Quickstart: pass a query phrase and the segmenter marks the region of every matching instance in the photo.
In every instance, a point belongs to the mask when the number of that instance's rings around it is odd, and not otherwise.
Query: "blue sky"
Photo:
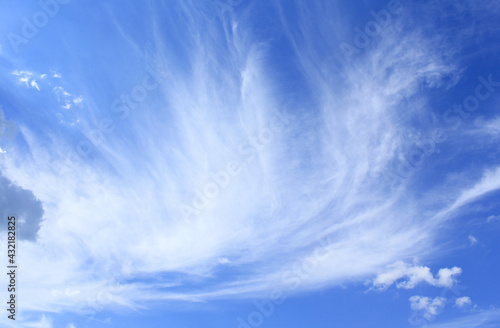
[[[333,1],[190,0],[112,1],[43,0],[18,2],[0,1],[0,190],[1,234],[6,236],[7,215],[18,217],[18,310],[16,323],[2,315],[3,327],[423,327],[499,327],[500,217],[500,112],[500,4],[496,1]],[[2,280],[1,296],[7,301],[7,279]],[[1,254],[7,254],[6,238],[0,238]]]

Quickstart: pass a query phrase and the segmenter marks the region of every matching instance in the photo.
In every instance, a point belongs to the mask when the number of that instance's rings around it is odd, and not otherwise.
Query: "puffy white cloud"
[[[377,288],[384,289],[388,288],[396,282],[396,288],[412,289],[418,284],[424,282],[437,287],[451,287],[455,281],[455,277],[461,273],[461,269],[457,267],[453,267],[452,269],[444,268],[439,270],[436,279],[433,275],[428,267],[412,265],[399,261],[389,266],[388,266],[386,271],[377,275],[373,282],[373,286]],[[397,282],[397,281],[403,278],[403,281]]]
[[[456,306],[461,308],[471,304],[472,303],[470,297],[463,296],[465,297],[456,298],[455,304]]]
[[[82,103],[83,99],[83,98],[84,97],[80,96],[76,98],[75,98],[72,100],[74,104],[76,104],[77,105]]]
[[[444,307],[446,303],[446,299],[442,297],[437,297],[433,299],[428,297],[418,296],[412,296],[409,300],[411,309],[420,313],[422,313],[423,317],[430,320],[441,312]]]
[[[438,272],[437,278],[435,281],[433,285],[439,287],[452,287],[456,280],[456,276],[460,275],[462,273],[462,269],[457,267],[454,267],[450,269],[446,268],[440,269]]]
[[[478,241],[477,238],[471,235],[470,236],[469,234],[468,239],[471,245],[472,246],[476,244],[477,244]]]

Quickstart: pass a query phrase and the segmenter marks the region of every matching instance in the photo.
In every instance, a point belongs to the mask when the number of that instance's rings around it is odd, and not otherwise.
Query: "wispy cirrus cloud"
[[[384,175],[412,151],[411,133],[431,109],[424,88],[447,87],[461,77],[460,65],[442,54],[434,39],[418,29],[409,31],[403,19],[393,21],[393,27],[361,57],[347,64],[337,48],[344,29],[331,23],[331,15],[338,14],[333,3],[272,3],[273,25],[290,50],[283,54],[274,53],[273,38],[261,35],[248,17],[256,8],[249,4],[239,12],[227,12],[216,20],[190,1],[170,4],[167,12],[161,5],[148,7],[150,20],[141,23],[149,38],[137,39],[125,23],[117,34],[129,36],[117,44],[117,63],[97,56],[89,67],[95,75],[113,71],[105,78],[108,94],[102,95],[92,80],[79,81],[82,97],[73,96],[58,85],[52,89],[65,107],[88,101],[88,110],[79,114],[81,130],[62,133],[52,128],[39,127],[41,139],[30,125],[20,129],[28,151],[9,154],[4,174],[32,191],[44,202],[45,216],[38,245],[23,243],[23,265],[34,269],[24,273],[20,297],[26,309],[44,311],[59,309],[77,312],[91,303],[94,310],[113,305],[136,308],[153,300],[178,301],[201,301],[218,298],[238,298],[265,295],[275,288],[295,292],[377,277],[373,285],[412,288],[423,281],[438,287],[450,287],[462,270],[456,267],[440,269],[435,277],[426,266],[412,266],[400,261],[416,256],[425,257],[434,250],[434,241],[443,222],[435,218],[452,216],[463,206],[500,187],[499,170],[491,167],[480,181],[442,187],[450,197],[429,204],[416,195],[421,192],[433,192],[408,179],[404,190],[394,190]],[[189,221],[183,220],[179,204],[190,202],[232,160],[245,164],[228,185]],[[90,132],[99,127],[102,118],[113,120],[116,129],[90,151],[76,153],[79,165],[63,174],[59,171],[80,140],[92,140]],[[142,81],[145,66],[161,66],[166,73],[162,83],[136,103],[129,99]],[[262,132],[267,130],[278,112],[286,116],[290,122],[264,147]],[[433,317],[441,307],[441,299],[415,298],[412,306]],[[327,256],[303,277],[304,267],[321,241]],[[137,77],[137,85],[124,85],[120,74]],[[166,32],[180,21],[186,28],[174,35]],[[285,58],[297,65],[294,70],[279,68]],[[131,41],[140,55],[126,56]],[[125,107],[131,111],[126,121],[117,114]],[[291,22],[290,10],[296,11],[300,18]],[[40,79],[59,78],[57,72]],[[168,20],[155,14],[163,9]],[[130,69],[121,73],[124,60]],[[312,39],[320,34],[322,42]],[[107,24],[107,16],[99,18]]]
[[[477,128],[472,131],[472,134],[486,135],[490,135],[491,136],[496,137],[500,136],[500,117],[496,117],[494,118],[489,120],[481,119],[475,120],[475,124]]]
[[[500,311],[496,309],[490,309],[488,310],[484,310],[462,317],[448,321],[443,323],[429,324],[428,327],[437,328],[477,328],[481,327],[490,328],[496,327],[500,322]]]
[[[486,222],[491,222],[500,220],[500,215],[493,215],[489,216],[486,220],[488,221]]]

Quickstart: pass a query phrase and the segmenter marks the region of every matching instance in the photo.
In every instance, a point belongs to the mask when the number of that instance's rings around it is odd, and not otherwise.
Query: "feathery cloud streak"
[[[447,87],[460,77],[459,65],[443,55],[434,38],[418,29],[409,29],[403,3],[401,14],[365,52],[347,63],[338,45],[349,36],[341,22],[330,19],[342,15],[333,2],[313,3],[299,2],[245,3],[215,18],[212,9],[187,0],[140,7],[149,18],[136,25],[148,38],[138,38],[125,18],[101,13],[98,20],[117,35],[115,63],[105,56],[91,64],[69,51],[68,60],[83,60],[92,74],[105,75],[109,94],[102,95],[82,68],[71,82],[80,87],[74,105],[85,99],[77,127],[58,133],[51,124],[46,127],[20,126],[23,141],[29,150],[9,153],[4,174],[35,194],[44,203],[45,215],[37,243],[21,243],[23,266],[37,268],[24,273],[24,288],[20,291],[26,309],[50,311],[63,310],[81,311],[97,294],[99,306],[116,305],[135,307],[149,300],[200,300],[264,295],[277,286],[286,291],[294,279],[287,272],[307,262],[321,242],[329,257],[319,262],[294,291],[313,289],[374,276],[391,263],[429,254],[441,224],[440,216],[452,216],[462,205],[500,188],[499,169],[494,167],[472,188],[468,183],[447,190],[453,199],[430,205],[416,197],[417,183],[409,179],[406,191],[393,189],[385,174],[413,150],[409,133],[431,110],[424,88]],[[145,99],[130,106],[130,114],[124,121],[112,109],[113,101],[141,84],[145,66],[163,67],[166,78]],[[190,204],[230,161],[242,162],[241,171],[186,222],[178,204]],[[77,168],[61,172],[67,154],[93,130],[107,117],[116,124],[90,155],[81,157]],[[290,121],[264,146],[259,136],[271,126],[279,112]],[[249,17],[266,10],[273,35],[265,35]],[[428,278],[434,284],[447,287],[458,267]],[[25,85],[46,93],[30,76],[23,76]],[[286,50],[276,51],[277,39],[286,44]],[[106,48],[105,40],[95,39],[96,47]],[[64,98],[63,89],[51,89]],[[63,72],[62,77],[71,80],[71,75]],[[124,73],[122,62],[129,63]],[[420,299],[415,306],[424,308]]]

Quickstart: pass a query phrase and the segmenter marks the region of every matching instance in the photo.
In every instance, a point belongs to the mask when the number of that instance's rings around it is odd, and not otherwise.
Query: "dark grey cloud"
[[[38,200],[32,191],[22,188],[4,176],[0,172],[0,209],[1,221],[0,230],[3,234],[7,229],[7,220],[8,216],[16,216],[16,235],[17,239],[35,241],[40,227],[44,212],[42,202]]]

